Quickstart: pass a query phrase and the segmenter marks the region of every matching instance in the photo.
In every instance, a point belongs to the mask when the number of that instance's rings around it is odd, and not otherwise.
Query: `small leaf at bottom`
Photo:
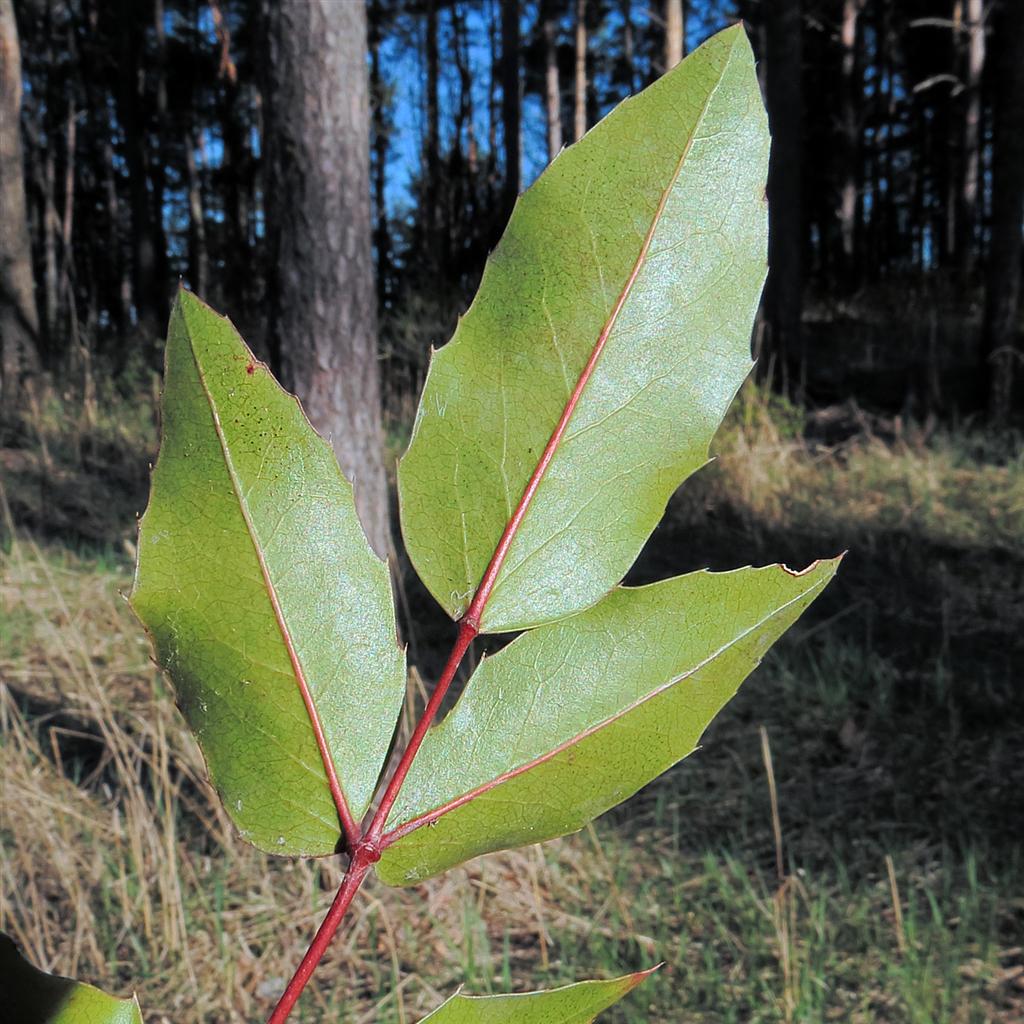
[[[0,932],[0,1008],[3,1020],[16,1024],[142,1024],[142,1016],[135,996],[125,999],[113,997],[90,985],[39,970],[23,957],[12,939]]]
[[[606,981],[587,981],[552,990],[518,994],[478,997],[456,994],[423,1020],[420,1024],[590,1024],[600,1012],[614,1004],[643,981],[651,972],[645,971]]]

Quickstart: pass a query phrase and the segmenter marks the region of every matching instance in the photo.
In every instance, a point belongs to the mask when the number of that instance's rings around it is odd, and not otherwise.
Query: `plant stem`
[[[331,941],[351,903],[376,857],[366,848],[358,844],[329,911],[318,929],[312,942],[268,1020],[268,1024],[284,1024],[296,1002]]]
[[[365,840],[375,845],[382,834],[387,818],[429,728],[433,722],[465,654],[478,631],[474,623],[466,616],[460,622],[456,640],[442,674],[414,730],[365,834]]]
[[[267,1024],[283,1024],[298,997],[325,951],[372,864],[379,860],[382,852],[381,839],[387,819],[411,766],[474,637],[479,633],[482,613],[492,593],[509,549],[561,441],[573,413],[600,357],[612,328],[644,261],[668,194],[666,190],[633,270],[596,344],[519,500],[500,538],[472,602],[460,620],[456,639],[442,674],[400,758],[395,771],[367,828],[358,832],[354,843],[350,841],[351,862],[332,906]]]
[[[444,670],[425,709],[418,722],[368,828],[359,834],[352,848],[352,859],[329,911],[266,1024],[284,1024],[296,1002],[333,938],[371,866],[381,858],[379,840],[387,818],[411,765],[471,643],[479,630],[468,615],[461,620],[456,640]]]

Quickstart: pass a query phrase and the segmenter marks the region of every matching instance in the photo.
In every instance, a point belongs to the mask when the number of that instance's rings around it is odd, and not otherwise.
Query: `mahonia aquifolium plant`
[[[690,574],[635,588],[620,585],[679,484],[707,461],[711,438],[750,368],[749,338],[766,270],[768,132],[748,40],[739,25],[716,36],[649,88],[621,104],[578,143],[563,152],[520,199],[456,335],[432,359],[410,442],[398,470],[401,527],[410,559],[428,590],[458,624],[451,656],[393,771],[380,784],[406,690],[405,654],[398,644],[388,568],[371,552],[356,515],[352,491],[329,446],[227,322],[185,290],[175,302],[167,340],[162,443],[139,539],[137,571],[130,599],[204,754],[211,780],[242,838],[270,853],[295,857],[348,855],[348,870],[332,907],[269,1021],[283,1023],[368,873],[393,886],[412,885],[477,856],[573,833],[681,760],[769,648],[829,583],[839,559],[821,561],[798,573],[779,566]],[[457,994],[427,1018],[433,1024],[584,1024],[644,979],[642,973],[539,993],[478,999]],[[139,1022],[138,1004],[34,970],[6,941],[0,950],[28,1022]],[[478,666],[451,712],[434,725],[442,701],[474,637],[514,631],[522,635]]]

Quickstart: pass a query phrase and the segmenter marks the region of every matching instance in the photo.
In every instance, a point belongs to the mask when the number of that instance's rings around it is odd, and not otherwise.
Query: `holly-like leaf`
[[[626,798],[693,751],[703,731],[775,640],[791,625],[834,575],[839,559],[818,562],[798,575],[779,565],[721,573],[699,572],[639,588],[619,588],[594,607],[568,620],[532,630],[480,665],[454,709],[426,738],[390,817],[386,851],[376,868],[382,880],[395,886],[414,883],[485,852],[541,841],[572,832]]]
[[[591,1024],[598,1014],[618,1001],[648,977],[651,971],[645,971],[606,981],[587,981],[551,990],[518,994],[478,997],[456,994],[422,1020],[421,1024]]]
[[[229,324],[188,292],[181,291],[172,313],[167,346],[162,445],[153,477],[150,504],[141,523],[138,564],[130,603],[151,634],[159,662],[172,677],[179,703],[204,752],[212,780],[242,836],[268,852],[295,855],[332,854],[367,809],[389,746],[405,690],[404,653],[398,648],[388,569],[371,551],[357,518],[352,489],[341,473],[330,446],[310,426],[296,400],[282,390]]]
[[[718,34],[642,93],[625,101],[575,145],[564,151],[519,200],[503,238],[488,262],[477,297],[449,343],[433,356],[410,444],[399,470],[402,529],[412,562],[432,594],[455,619],[464,613],[529,485],[537,484],[514,531],[479,624],[483,631],[522,629],[563,617],[595,603],[623,577],[663,513],[668,497],[683,479],[706,462],[710,440],[750,366],[750,332],[766,270],[766,180],[769,138],[751,50],[741,25]]]
[[[113,997],[90,985],[41,971],[23,957],[13,940],[0,932],[0,1018],[13,1024],[142,1024],[141,1012],[136,997],[121,999]]]

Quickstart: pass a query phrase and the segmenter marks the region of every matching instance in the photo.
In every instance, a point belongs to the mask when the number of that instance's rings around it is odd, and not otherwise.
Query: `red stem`
[[[433,722],[465,654],[478,631],[477,625],[466,615],[460,621],[456,640],[442,674],[402,754],[394,774],[385,790],[378,807],[362,840],[376,850],[388,816],[398,796],[400,790],[429,728]]]
[[[354,843],[350,841],[352,861],[330,910],[268,1023],[283,1024],[298,997],[330,942],[354,896],[372,864],[379,860],[384,845],[381,841],[386,821],[413,762],[471,643],[480,630],[481,618],[508,552],[604,348],[612,329],[644,262],[669,192],[668,187],[663,194],[654,218],[631,273],[621,292],[512,515],[507,523],[472,601],[460,622],[455,643],[438,683],[415,728],[367,829],[359,833]]]
[[[284,1024],[296,1002],[330,943],[371,866],[379,860],[381,855],[380,837],[387,818],[406,776],[465,654],[477,632],[477,627],[465,617],[460,623],[457,638],[442,675],[406,747],[369,827],[361,833],[351,847],[352,859],[330,909],[317,931],[314,939],[268,1020],[268,1024]]]
[[[268,1020],[268,1024],[284,1024],[296,1002],[331,941],[372,863],[379,858],[358,845],[330,909],[320,926],[312,942]]]

